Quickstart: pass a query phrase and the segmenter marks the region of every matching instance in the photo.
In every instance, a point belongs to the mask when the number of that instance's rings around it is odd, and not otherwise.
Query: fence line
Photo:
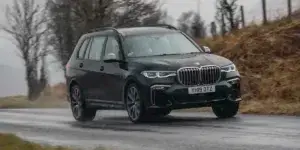
[[[262,5],[263,5],[264,1],[265,1],[266,6],[265,8],[266,16],[266,21],[269,21],[286,16],[288,18],[292,16],[292,12],[298,9],[300,9],[300,2],[299,0],[260,0]],[[264,22],[264,13],[263,6],[262,6],[261,7],[260,12],[257,12],[257,8],[251,10],[247,10],[247,7],[245,7],[246,20],[251,22],[255,20],[256,23],[260,23],[258,21]],[[270,7],[271,5],[271,9]]]
[[[281,18],[285,16],[292,16],[293,14],[292,12],[298,9],[300,9],[300,0],[261,0],[257,0],[257,5],[252,5],[251,9],[247,4],[243,5],[244,4],[240,3],[238,13],[240,13],[241,18],[240,19],[240,23],[239,28],[243,28],[253,23],[256,24],[261,24],[265,22],[264,19],[263,8],[265,8],[265,14],[266,22],[274,20]],[[207,35],[211,35],[211,22],[205,22],[206,32],[207,30]],[[217,23],[217,31],[220,35],[221,31],[221,25],[217,22],[214,20],[215,23]],[[263,1],[265,2],[265,7],[263,7]],[[200,4],[200,8],[201,10],[201,6]]]
[[[300,9],[300,0],[289,0],[279,1],[274,0],[270,1],[266,0],[258,0],[261,1],[261,7],[255,7],[254,10],[247,11],[247,6],[245,6],[241,5],[240,8],[239,12],[241,17],[240,20],[240,27],[243,28],[250,24],[250,23],[261,24],[265,24],[269,21],[275,20],[286,16],[287,18],[291,18],[292,16],[292,12],[296,10],[296,9]],[[275,3],[276,5],[280,5],[279,8],[274,8],[274,3],[272,7],[271,2]],[[207,25],[206,24],[207,29],[211,29],[210,23],[206,23]],[[221,33],[221,27],[219,24],[218,28],[218,32]],[[258,8],[261,8],[259,12]],[[267,7],[271,6],[271,8]],[[209,31],[211,30],[206,30]]]

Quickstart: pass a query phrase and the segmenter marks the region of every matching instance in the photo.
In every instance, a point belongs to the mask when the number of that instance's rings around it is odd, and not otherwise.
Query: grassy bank
[[[61,83],[62,84],[58,84],[51,87],[50,86],[46,88],[46,89],[37,100],[33,101],[29,101],[26,96],[16,96],[6,97],[0,98],[0,109],[7,108],[13,109],[16,108],[64,108],[69,106],[69,103],[67,102],[66,95],[66,88],[65,84]]]
[[[254,25],[247,28],[223,37],[219,37],[216,39],[210,39],[200,40],[199,42],[212,48],[212,51],[217,54],[224,56],[234,61],[238,68],[242,76],[243,97],[244,101],[241,107],[241,112],[245,113],[266,114],[277,114],[300,115],[300,45],[299,41],[300,37],[300,20],[289,21],[281,20],[280,21],[276,21],[264,26],[256,26]]]
[[[68,102],[64,99],[59,99],[55,97],[50,96],[46,96],[42,97],[35,101],[30,101],[24,96],[15,96],[11,97],[8,97],[0,98],[0,109],[4,109],[7,108],[11,109],[20,108],[64,108],[68,107]]]
[[[56,146],[52,146],[42,145],[26,141],[14,135],[10,134],[4,134],[0,133],[0,150],[80,150],[79,148],[69,147]],[[110,149],[99,147],[94,150],[110,150]]]
[[[26,141],[23,140],[13,135],[7,134],[1,134],[0,132],[0,149],[3,150],[71,150],[70,148],[58,147],[44,146],[37,144]]]

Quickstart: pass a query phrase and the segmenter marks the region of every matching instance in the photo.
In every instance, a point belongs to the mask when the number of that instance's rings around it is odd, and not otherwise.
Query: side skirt
[[[94,108],[104,110],[123,110],[125,109],[124,104],[123,102],[109,101],[105,100],[91,99],[87,99],[87,107],[92,108]]]

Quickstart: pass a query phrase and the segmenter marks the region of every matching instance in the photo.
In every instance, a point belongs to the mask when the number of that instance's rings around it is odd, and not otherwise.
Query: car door
[[[86,66],[88,66],[84,64],[88,62],[85,60],[85,56],[87,52],[88,47],[90,40],[90,38],[86,38],[80,41],[79,40],[79,45],[80,45],[78,49],[79,49],[76,54],[74,61],[73,60],[71,64],[72,72],[71,70],[72,75],[71,76],[75,75],[76,80],[85,92],[85,88],[86,90],[88,88],[88,84],[86,84],[87,80],[88,79],[86,75],[88,67],[87,69]]]
[[[122,90],[125,80],[123,75],[127,72],[121,67],[123,66],[122,62],[112,61],[108,62],[104,61],[110,59],[111,55],[114,55],[116,60],[123,60],[122,55],[122,54],[119,43],[116,36],[114,35],[109,35],[107,41],[106,48],[104,53],[103,70],[104,68],[103,73],[104,71],[103,77],[105,80],[105,86],[104,90],[106,94],[105,97],[106,100],[109,101],[119,104],[122,104]]]
[[[101,67],[104,49],[105,49],[105,45],[107,40],[107,36],[105,35],[99,35],[92,37],[88,49],[88,53],[86,53],[85,58],[84,66],[85,70],[87,70],[85,77],[86,78],[85,83],[87,87],[87,95],[88,101],[94,101],[102,99],[105,99],[105,92],[103,91],[105,79],[103,79],[102,69]]]

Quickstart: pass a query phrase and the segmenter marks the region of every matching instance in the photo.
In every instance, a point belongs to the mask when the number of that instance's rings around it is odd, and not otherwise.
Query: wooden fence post
[[[244,6],[240,6],[241,16],[242,27],[245,28],[245,17],[244,10]]]
[[[226,27],[225,20],[225,16],[222,12],[222,17],[221,20],[222,24],[221,31],[223,37],[226,33]]]
[[[288,4],[288,17],[291,21],[292,15],[292,4],[291,0],[287,0]]]
[[[262,0],[262,4],[263,18],[263,24],[267,24],[268,20],[267,22],[267,17],[266,4],[266,0]]]

